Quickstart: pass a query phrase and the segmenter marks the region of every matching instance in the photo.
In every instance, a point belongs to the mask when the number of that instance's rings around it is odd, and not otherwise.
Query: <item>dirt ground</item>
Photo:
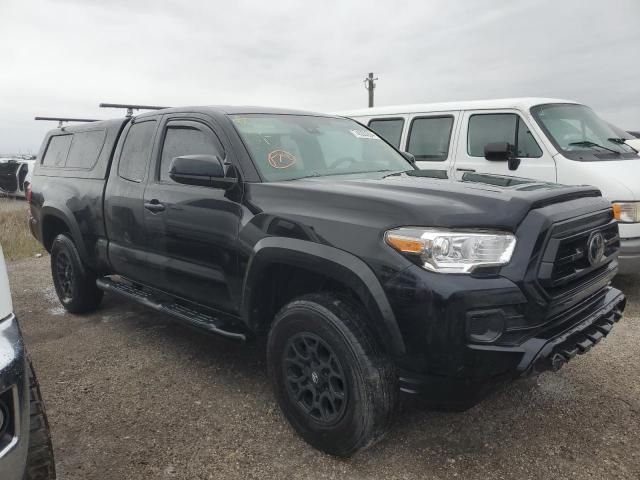
[[[516,383],[465,413],[433,413],[412,408],[402,414],[388,436],[379,444],[349,460],[338,460],[312,449],[293,432],[279,412],[268,384],[262,346],[241,346],[185,328],[167,318],[113,297],[106,297],[102,309],[89,316],[66,315],[54,295],[46,256],[9,263],[13,299],[39,377],[50,420],[60,479],[174,479],[293,478],[390,479],[439,478],[490,479],[499,478],[574,479],[597,478],[640,478],[640,281],[617,281],[630,300],[625,317],[606,340],[585,356],[579,357],[559,372]]]

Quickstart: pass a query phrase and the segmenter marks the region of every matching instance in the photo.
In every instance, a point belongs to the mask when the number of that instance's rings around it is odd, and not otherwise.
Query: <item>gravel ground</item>
[[[382,442],[349,460],[338,460],[314,450],[297,437],[279,413],[266,378],[263,346],[241,346],[191,330],[164,317],[108,296],[99,312],[85,316],[67,315],[56,300],[46,257],[9,263],[14,302],[40,380],[51,424],[60,479],[131,479],[336,478],[363,479],[462,478],[466,479],[509,478],[640,478],[640,281],[617,281],[630,299],[626,314],[607,339],[587,355],[579,357],[557,373],[518,382],[464,413],[432,413],[409,407]]]

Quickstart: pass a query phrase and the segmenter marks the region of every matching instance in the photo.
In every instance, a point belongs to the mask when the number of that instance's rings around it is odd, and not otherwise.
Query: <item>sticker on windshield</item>
[[[350,131],[354,136],[358,138],[369,139],[379,139],[379,137],[374,133],[370,131],[366,130],[350,130]]]
[[[288,168],[296,164],[297,160],[295,156],[289,152],[282,150],[274,150],[269,153],[267,159],[270,166],[277,169],[281,169]]]

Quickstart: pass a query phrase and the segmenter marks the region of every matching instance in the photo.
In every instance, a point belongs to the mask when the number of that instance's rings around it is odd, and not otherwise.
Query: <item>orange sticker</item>
[[[273,168],[280,169],[288,168],[294,165],[297,161],[296,157],[292,154],[286,151],[282,150],[274,150],[268,154],[268,162]]]

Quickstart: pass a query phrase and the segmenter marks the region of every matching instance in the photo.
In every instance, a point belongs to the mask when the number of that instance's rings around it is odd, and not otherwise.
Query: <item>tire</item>
[[[53,480],[56,478],[54,458],[49,426],[37,379],[30,360],[28,366],[30,402],[30,434],[26,465],[25,469],[24,480]]]
[[[267,344],[267,358],[269,374],[278,403],[284,415],[296,431],[312,446],[332,455],[347,457],[374,444],[384,436],[394,418],[398,400],[397,376],[393,362],[380,348],[366,327],[364,309],[348,299],[332,294],[321,293],[302,296],[286,305],[276,316],[270,331]]]
[[[58,297],[64,308],[71,313],[86,313],[94,310],[99,306],[104,293],[96,285],[96,275],[83,265],[76,247],[67,234],[60,234],[54,239],[51,249],[51,269],[54,286]]]

